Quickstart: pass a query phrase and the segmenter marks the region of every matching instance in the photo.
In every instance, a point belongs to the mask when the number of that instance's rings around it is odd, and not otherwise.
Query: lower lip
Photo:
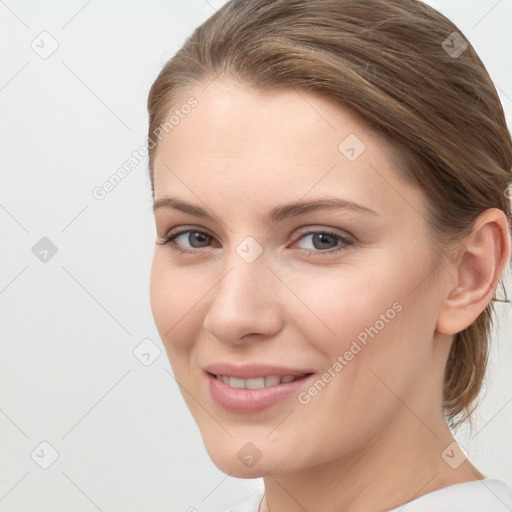
[[[212,398],[217,404],[231,412],[246,414],[251,414],[260,412],[273,406],[285,399],[297,394],[314,376],[314,374],[308,375],[307,377],[290,382],[262,388],[258,389],[236,388],[231,387],[207,372],[207,377],[209,380],[209,387]]]

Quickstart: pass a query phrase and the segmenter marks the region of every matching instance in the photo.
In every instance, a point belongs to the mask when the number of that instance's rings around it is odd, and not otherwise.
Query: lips
[[[297,377],[298,376],[303,376],[314,372],[309,369],[303,369],[272,365],[258,363],[254,363],[241,365],[236,365],[229,363],[217,363],[205,367],[204,370],[214,375],[232,377],[240,379],[251,379],[256,378],[277,376],[280,378],[287,376]]]
[[[210,396],[217,404],[231,412],[241,414],[258,413],[270,408],[300,392],[302,388],[309,384],[313,375],[309,370],[260,364],[240,365],[236,366],[228,363],[219,363],[204,368],[206,374]]]
[[[221,380],[225,384],[233,388],[258,389],[266,387],[273,386],[285,383],[289,383],[304,377],[307,375],[305,374],[301,375],[285,375],[283,376],[275,375],[245,379],[229,376],[219,375],[215,375],[217,379]]]

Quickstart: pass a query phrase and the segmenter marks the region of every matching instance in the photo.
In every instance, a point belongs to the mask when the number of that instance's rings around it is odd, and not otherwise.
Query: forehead
[[[179,109],[191,96],[198,102],[159,142],[154,165],[155,200],[168,193],[179,191],[188,199],[203,197],[222,198],[226,201],[257,203],[271,207],[276,198],[296,200],[309,194],[333,193],[351,200],[371,203],[382,208],[404,203],[404,194],[421,208],[422,193],[400,178],[391,148],[347,110],[319,96],[294,89],[278,89],[270,91],[255,91],[237,83],[218,79],[207,85],[195,86],[188,91],[181,103],[176,101],[171,110]]]

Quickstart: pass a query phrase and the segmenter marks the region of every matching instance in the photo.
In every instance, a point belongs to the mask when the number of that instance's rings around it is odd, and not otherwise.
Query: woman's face
[[[427,233],[425,198],[420,191],[400,178],[388,147],[345,110],[317,96],[289,89],[260,93],[217,78],[204,90],[204,85],[189,90],[198,103],[185,111],[159,143],[154,169],[156,236],[177,235],[168,244],[155,246],[150,288],[153,316],[185,400],[198,425],[211,458],[222,471],[241,478],[294,471],[351,458],[398,443],[411,424],[419,419],[434,428],[440,411],[443,369],[449,343],[436,342],[436,322],[442,295],[439,258]],[[234,378],[219,379],[211,374]]]

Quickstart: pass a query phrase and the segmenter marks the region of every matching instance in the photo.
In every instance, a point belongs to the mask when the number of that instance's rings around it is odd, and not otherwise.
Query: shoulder
[[[467,482],[446,487],[419,497],[388,512],[510,512],[512,508],[512,485],[500,479],[494,478],[486,478],[486,479]],[[226,512],[257,512],[264,495],[264,489],[259,489],[247,498],[232,505]]]
[[[264,489],[259,489],[252,494],[247,498],[232,505],[229,509],[223,512],[258,512],[259,507],[264,495]]]
[[[449,486],[424,495],[388,512],[440,512],[444,511],[455,512],[510,512],[512,508],[512,484],[496,478],[484,478],[486,479],[471,481]]]

